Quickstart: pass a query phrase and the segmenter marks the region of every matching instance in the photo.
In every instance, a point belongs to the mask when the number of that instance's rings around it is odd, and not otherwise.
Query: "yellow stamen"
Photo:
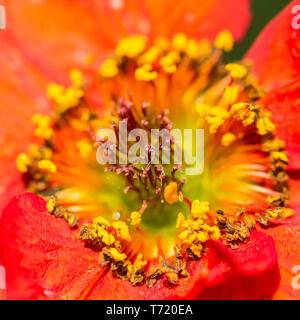
[[[38,167],[42,170],[52,173],[55,173],[56,171],[56,167],[55,165],[52,161],[48,160],[44,160],[46,159],[39,161],[38,163]]]
[[[179,33],[175,34],[172,40],[172,46],[175,51],[177,51],[181,52],[185,51],[188,43],[188,39],[186,35],[182,33]]]
[[[34,135],[37,137],[42,138],[46,140],[49,140],[53,135],[53,130],[51,128],[47,128],[39,127],[34,130]]]
[[[141,56],[139,60],[139,64],[143,65],[146,64],[151,64],[157,60],[157,59],[161,53],[161,49],[159,47],[155,46],[153,46]]]
[[[233,36],[230,31],[225,30],[220,32],[215,40],[214,45],[217,49],[223,50],[227,52],[231,51],[234,45],[234,40]]]
[[[110,227],[111,225],[106,219],[101,216],[99,216],[93,219],[93,223],[98,224],[105,227]]]
[[[75,88],[79,88],[78,89],[83,87],[83,76],[82,72],[76,69],[72,69],[70,73],[70,78],[72,83]]]
[[[209,105],[204,104],[200,104],[196,106],[196,110],[201,118],[205,118],[208,114],[211,108]]]
[[[54,211],[55,207],[55,200],[54,198],[50,198],[47,202],[47,210],[51,213]]]
[[[124,261],[127,257],[127,255],[123,253],[121,253],[115,248],[105,248],[101,251],[104,253],[109,256],[115,261]]]
[[[261,135],[266,135],[267,133],[271,133],[275,130],[275,126],[272,122],[269,117],[265,116],[265,117],[258,119],[257,124],[258,134]]]
[[[290,208],[283,208],[281,215],[281,218],[284,219],[288,218],[292,216],[293,216],[294,212],[294,210]]]
[[[16,159],[16,164],[19,171],[24,173],[28,171],[28,167],[31,163],[31,161],[27,154],[23,153],[22,153],[18,155]]]
[[[222,138],[221,142],[222,146],[227,147],[231,144],[236,140],[236,135],[232,133],[229,132],[225,134],[222,137]]]
[[[287,154],[283,152],[273,151],[270,154],[270,156],[273,161],[278,160],[279,160],[286,163],[288,162],[288,158]]]
[[[131,236],[130,236],[128,227],[126,223],[122,221],[117,221],[112,223],[112,227],[117,231],[117,236],[122,239],[127,241],[131,241]]]
[[[116,60],[110,58],[106,60],[101,64],[100,69],[99,71],[101,76],[105,78],[111,78],[115,77],[118,73],[119,71],[118,66]]]
[[[48,128],[50,125],[52,120],[51,119],[49,116],[42,114],[34,114],[31,118],[31,123],[41,128]]]
[[[174,73],[177,69],[176,63],[178,63],[180,59],[180,57],[178,53],[176,52],[170,52],[165,56],[160,59],[160,64],[165,72],[168,73]]]
[[[241,79],[245,77],[248,73],[247,69],[242,65],[235,63],[229,63],[231,64],[227,64],[225,68],[226,68],[227,71],[229,71],[231,76],[236,79]]]
[[[143,52],[146,47],[147,41],[146,37],[139,35],[133,35],[135,36],[130,36],[121,40],[118,45],[115,52],[117,56],[123,57],[134,58],[136,57]]]
[[[203,201],[205,202],[202,202],[198,200],[194,200],[192,203],[191,215],[195,218],[199,218],[206,219],[207,217],[205,214],[209,212],[210,208],[209,207],[209,202]]]
[[[185,217],[182,212],[179,212],[178,217],[177,215],[176,228],[181,228],[184,221],[185,221]]]
[[[130,216],[131,224],[134,226],[139,226],[139,223],[140,225],[142,219],[141,218],[141,214],[137,211],[133,211]]]
[[[136,80],[141,81],[152,81],[156,79],[158,75],[156,71],[152,71],[152,67],[150,64],[146,64],[141,67],[135,70],[135,76]]]

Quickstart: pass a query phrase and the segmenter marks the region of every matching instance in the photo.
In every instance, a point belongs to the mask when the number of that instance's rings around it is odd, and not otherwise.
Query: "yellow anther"
[[[139,64],[143,65],[146,64],[151,64],[157,60],[161,53],[161,49],[159,47],[155,46],[153,46],[147,51],[139,58]]]
[[[193,221],[192,220],[191,228],[194,230],[200,230],[200,228],[203,229],[204,221],[201,219],[199,218],[197,219]]]
[[[160,59],[160,64],[165,72],[168,73],[174,73],[177,69],[176,62],[177,64],[180,60],[180,57],[178,53],[176,52],[169,52],[168,54]]]
[[[117,46],[116,50],[115,52],[117,56],[123,57],[134,58],[136,57],[144,51],[146,47],[147,41],[146,37],[139,35],[133,35],[135,36],[130,36],[121,40]]]
[[[42,152],[40,150],[39,146],[35,144],[31,144],[29,148],[29,152],[32,158],[38,159],[42,157]]]
[[[44,160],[46,159],[39,161],[38,164],[38,168],[45,171],[52,173],[55,173],[56,171],[56,167],[55,165],[52,161],[48,160]]]
[[[234,40],[233,36],[230,31],[225,30],[220,32],[214,42],[214,46],[218,49],[223,50],[227,52],[231,51],[234,45]]]
[[[282,208],[281,218],[284,219],[288,218],[292,216],[293,216],[294,212],[294,210],[290,208]]]
[[[211,134],[215,134],[218,130],[223,124],[226,121],[223,118],[219,117],[207,117],[206,119],[210,125],[210,127],[209,131]]]
[[[127,255],[123,253],[121,253],[115,248],[105,248],[101,251],[105,254],[109,256],[115,261],[124,261],[127,257]]]
[[[249,104],[244,102],[239,102],[241,103],[237,103],[232,106],[230,112],[232,113],[230,114],[235,114],[241,111],[247,110],[249,108]]]
[[[55,83],[50,83],[47,87],[47,94],[49,98],[55,101],[62,95],[64,91],[64,87]]]
[[[51,118],[49,116],[42,114],[34,114],[31,118],[31,123],[41,128],[48,128],[50,126],[51,122]]]
[[[84,94],[84,90],[74,87],[70,87],[66,89],[63,87],[59,85],[52,83],[50,83],[47,88],[47,92],[49,97],[57,104],[57,111],[58,113],[62,113],[69,109],[69,108],[77,106],[79,103]]]
[[[275,130],[275,126],[272,122],[269,117],[265,116],[265,117],[258,119],[257,124],[258,134],[261,135],[266,135],[267,133],[271,133]]]
[[[201,118],[205,118],[208,114],[211,108],[209,105],[205,104],[200,104],[196,106],[196,110],[199,115]]]
[[[70,73],[70,78],[73,85],[73,87],[78,88],[78,89],[83,87],[84,79],[83,81],[83,76],[82,72],[76,69],[72,69]]]
[[[172,204],[177,202],[178,201],[178,197],[177,184],[176,182],[171,182],[165,187],[164,192],[164,199],[165,199],[167,203]]]
[[[53,136],[53,130],[51,128],[47,128],[39,127],[34,130],[34,135],[37,137],[42,138],[48,140]]]
[[[206,118],[207,122],[211,125],[210,128],[210,133],[214,134],[215,133],[216,133],[218,129],[222,126],[226,119],[230,117],[230,113],[224,109],[220,107],[214,107],[210,109],[209,114]]]
[[[183,221],[181,227],[187,229],[188,229],[192,228],[193,224],[194,221],[191,219],[185,219],[187,220]]]
[[[186,53],[189,58],[193,59],[197,59],[200,55],[200,47],[198,43],[195,40],[191,39],[189,40],[188,41],[185,50]]]
[[[269,209],[267,209],[266,212],[266,218],[272,221],[272,220],[279,219],[277,218],[281,217],[282,211],[283,211],[281,207],[277,207],[279,208]]]
[[[140,213],[137,211],[133,211],[130,216],[131,224],[134,226],[139,226],[141,222],[142,218]]]
[[[274,161],[279,160],[286,163],[288,162],[288,157],[286,153],[277,151],[272,151],[270,154],[271,159]]]
[[[76,144],[79,150],[80,154],[82,158],[87,158],[91,152],[92,150],[92,146],[90,142],[86,139],[84,139],[76,142]]]
[[[179,51],[182,52],[186,50],[188,42],[188,39],[186,35],[182,33],[178,33],[174,35],[172,41],[172,46],[175,51]]]
[[[80,89],[72,88],[70,87],[65,90],[64,94],[59,97],[58,98],[56,101],[60,106],[61,113],[62,112],[64,112],[70,108],[77,106],[79,104],[80,100],[83,96],[84,95],[84,91]]]
[[[28,171],[28,167],[31,163],[31,161],[27,154],[23,153],[22,153],[18,155],[16,159],[16,164],[19,171],[24,173]]]
[[[136,69],[135,72],[135,76],[136,80],[141,81],[152,81],[156,79],[158,75],[158,73],[157,72],[152,70],[152,66],[150,64],[146,64],[141,67]]]
[[[197,245],[196,246],[195,244],[191,246],[190,249],[194,255],[198,257],[199,258],[200,258],[202,254],[203,248],[201,244]]]
[[[182,212],[179,212],[178,217],[177,215],[176,228],[180,229],[181,228],[184,221],[185,221],[185,217]]]
[[[115,241],[115,239],[113,235],[109,233],[104,229],[100,227],[101,228],[97,228],[97,233],[98,235],[101,239],[104,244],[108,245],[112,245]]]
[[[143,260],[143,254],[140,253],[140,255],[139,253],[133,265],[136,270],[142,269],[142,267],[144,267],[147,263],[147,261]]]
[[[231,144],[236,140],[236,135],[232,133],[229,132],[229,133],[224,134],[222,137],[221,142],[222,146],[227,147]]]
[[[221,233],[218,227],[214,226],[212,226],[211,228],[210,226],[211,239],[216,241],[220,239],[221,235]]]
[[[50,198],[47,202],[47,204],[46,204],[48,212],[52,213],[54,211],[55,207],[55,200],[54,198]]]
[[[226,86],[225,89],[223,96],[227,104],[234,104],[232,103],[236,102],[239,92],[239,88],[238,86],[234,86],[232,87]]]
[[[117,231],[117,236],[122,239],[127,241],[131,241],[131,236],[130,236],[128,227],[126,223],[122,221],[117,221],[112,223],[112,227]]]
[[[197,235],[197,240],[201,242],[204,242],[208,240],[209,239],[209,235],[205,232],[198,232]]]
[[[236,79],[241,79],[245,77],[248,73],[247,69],[242,65],[235,63],[230,63],[225,66],[226,70],[229,71],[231,76]]]
[[[192,203],[191,213],[192,217],[197,218],[206,218],[205,214],[209,212],[210,208],[209,207],[209,202],[203,201],[205,202],[202,202],[198,200],[194,200]]]
[[[189,236],[190,232],[189,230],[185,230],[181,232],[178,236],[181,241],[187,240]]]
[[[285,149],[286,146],[284,141],[277,139],[273,139],[275,140],[267,140],[267,141],[263,143],[262,149],[264,152],[279,151]]]
[[[242,122],[244,126],[248,126],[254,123],[256,114],[255,113],[253,110],[253,107],[247,103],[237,103],[233,105],[230,111],[238,120],[242,121]]]
[[[219,117],[223,119],[226,119],[230,117],[230,113],[226,110],[224,108],[218,107],[214,107],[210,109],[209,115],[212,116]]]
[[[110,227],[111,225],[106,219],[101,216],[99,216],[95,218],[94,217],[93,222],[94,224],[98,224],[105,227]]]
[[[101,64],[100,69],[99,71],[101,76],[105,78],[110,78],[114,77],[118,74],[119,70],[118,68],[117,61],[111,58],[110,58],[106,60]]]

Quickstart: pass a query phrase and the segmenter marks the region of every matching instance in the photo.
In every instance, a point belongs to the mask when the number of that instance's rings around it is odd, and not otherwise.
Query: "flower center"
[[[166,276],[170,284],[177,284],[178,278],[188,276],[186,262],[190,259],[199,259],[205,251],[205,243],[209,238],[217,241],[220,237],[234,248],[241,241],[247,241],[251,229],[255,227],[256,221],[265,226],[269,225],[273,220],[290,216],[293,210],[286,208],[289,200],[288,177],[286,173],[287,158],[284,143],[274,137],[275,126],[259,101],[264,94],[251,74],[249,65],[237,63],[225,64],[221,51],[230,51],[233,45],[232,35],[226,31],[220,33],[213,45],[207,40],[196,41],[178,33],[171,40],[158,38],[151,42],[142,36],[131,36],[120,41],[113,56],[101,63],[99,74],[88,72],[88,81],[79,70],[71,70],[71,86],[66,88],[57,84],[49,84],[48,95],[55,105],[52,116],[37,114],[32,117],[37,143],[31,146],[29,152],[20,154],[17,158],[17,166],[23,174],[28,191],[35,192],[46,198],[49,212],[55,216],[66,220],[72,228],[77,228],[81,239],[100,250],[100,264],[111,268],[116,276],[128,280],[134,285],[146,282],[148,286],[153,286],[159,277]],[[204,169],[192,175],[186,173],[191,164],[188,160],[201,144],[202,158],[195,157],[195,167],[203,160]],[[204,142],[193,139],[191,135],[175,136],[173,129],[193,131],[204,129]],[[127,150],[133,150],[138,161],[129,161],[129,154],[124,152],[121,139],[126,139]],[[117,158],[102,165],[97,162],[99,149],[107,160]],[[167,134],[167,145],[164,135],[152,140],[153,129]],[[141,130],[145,135],[140,134],[138,139],[129,139],[133,130]],[[109,138],[109,131],[116,135],[112,144]],[[177,155],[184,155],[182,162],[174,161]],[[121,131],[122,124],[129,130],[124,135]],[[164,160],[165,154],[169,155],[169,161]]]

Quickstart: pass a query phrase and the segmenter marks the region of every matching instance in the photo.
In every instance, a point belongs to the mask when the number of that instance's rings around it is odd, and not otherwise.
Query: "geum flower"
[[[168,298],[219,299],[253,299],[272,298],[280,282],[278,260],[282,278],[276,298],[296,297],[297,292],[290,287],[291,269],[299,255],[298,176],[297,150],[297,123],[299,116],[297,101],[297,34],[287,22],[291,10],[290,6],[270,24],[249,53],[260,82],[256,81],[248,61],[226,64],[221,53],[232,49],[234,36],[240,38],[249,20],[248,1],[222,1],[203,1],[201,8],[192,0],[174,6],[168,1],[153,5],[143,1],[137,10],[135,1],[116,1],[84,4],[78,1],[67,7],[69,12],[54,25],[46,26],[43,12],[60,17],[69,1],[46,1],[42,4],[21,2],[17,8],[7,2],[8,17],[12,22],[12,29],[4,34],[4,50],[0,53],[8,80],[2,80],[2,117],[10,115],[8,124],[2,126],[3,135],[9,139],[3,147],[2,205],[11,196],[25,189],[30,192],[15,197],[4,210],[1,219],[1,262],[6,268],[8,298],[31,299],[164,299]],[[205,128],[205,170],[201,176],[184,176],[185,165],[99,165],[96,160],[96,147],[105,140],[94,141],[99,128],[113,128],[117,131],[119,121],[126,121],[130,129],[175,128]],[[99,71],[94,71],[99,62],[89,56],[84,67],[79,69],[88,50],[101,58]],[[47,86],[47,93],[54,106],[50,109],[42,90],[48,79],[56,80]],[[277,65],[286,60],[284,78]],[[283,106],[294,109],[292,122]],[[69,84],[64,79],[65,69],[71,69]],[[226,9],[236,14],[230,20],[225,17]],[[210,25],[210,14],[214,15],[215,26]],[[275,41],[265,47],[266,37]],[[264,69],[274,57],[276,64]],[[34,143],[30,143],[30,129],[35,137]],[[277,30],[284,36],[279,43]],[[39,46],[35,52],[30,51],[38,42]],[[81,20],[83,28],[74,27]],[[279,60],[279,47],[284,53]],[[41,22],[45,28],[36,28]],[[293,160],[288,166],[288,156]],[[59,58],[53,51],[61,53]]]

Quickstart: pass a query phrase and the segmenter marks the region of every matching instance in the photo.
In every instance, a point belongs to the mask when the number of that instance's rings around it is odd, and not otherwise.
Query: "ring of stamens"
[[[45,197],[49,213],[68,222],[71,228],[77,228],[78,221],[93,220],[80,225],[79,238],[100,250],[99,262],[102,267],[110,267],[115,276],[128,280],[134,285],[145,283],[151,288],[159,278],[165,276],[171,285],[176,285],[180,277],[188,277],[187,259],[200,259],[205,251],[205,242],[209,239],[217,240],[221,238],[234,249],[241,242],[246,241],[257,222],[267,228],[275,219],[290,217],[294,212],[287,207],[289,200],[288,176],[286,172],[287,158],[284,143],[274,137],[275,126],[271,120],[271,115],[258,103],[264,92],[257,84],[246,64],[235,63],[225,64],[222,55],[222,51],[231,51],[234,37],[226,31],[219,34],[213,45],[207,40],[196,41],[181,34],[175,35],[172,40],[157,38],[150,45],[144,36],[133,36],[123,39],[116,48],[115,54],[101,64],[96,86],[100,91],[105,110],[100,110],[89,103],[85,96],[86,90],[83,74],[77,70],[70,71],[71,86],[66,88],[57,84],[50,84],[47,91],[49,98],[54,102],[54,112],[52,116],[38,114],[33,116],[34,134],[39,140],[39,144],[32,145],[28,153],[21,153],[16,160],[18,169],[23,173],[27,189]],[[206,160],[209,164],[210,180],[222,181],[216,190],[228,188],[240,199],[210,199],[193,196],[201,189],[195,180],[182,178],[182,165],[124,164],[106,166],[101,175],[116,175],[122,184],[125,200],[135,193],[135,207],[124,215],[115,211],[111,222],[104,213],[110,206],[98,207],[105,197],[98,196],[107,186],[94,176],[98,169],[94,149],[105,141],[96,136],[99,128],[113,128],[118,135],[118,121],[126,121],[129,129],[140,128],[147,130],[164,128],[170,131],[174,123],[182,122],[184,127],[189,120],[190,114],[194,127],[203,127],[209,134],[206,143]],[[174,252],[163,248],[159,239],[154,251],[150,255],[145,248],[140,251],[135,247],[141,242],[147,249],[148,231],[143,222],[146,214],[163,203],[176,211],[180,202],[185,212],[176,212],[177,219],[174,223],[173,239],[169,247],[174,247]],[[254,163],[244,163],[241,158],[250,158]],[[133,94],[124,99],[129,86]],[[187,115],[181,120],[183,113]]]

